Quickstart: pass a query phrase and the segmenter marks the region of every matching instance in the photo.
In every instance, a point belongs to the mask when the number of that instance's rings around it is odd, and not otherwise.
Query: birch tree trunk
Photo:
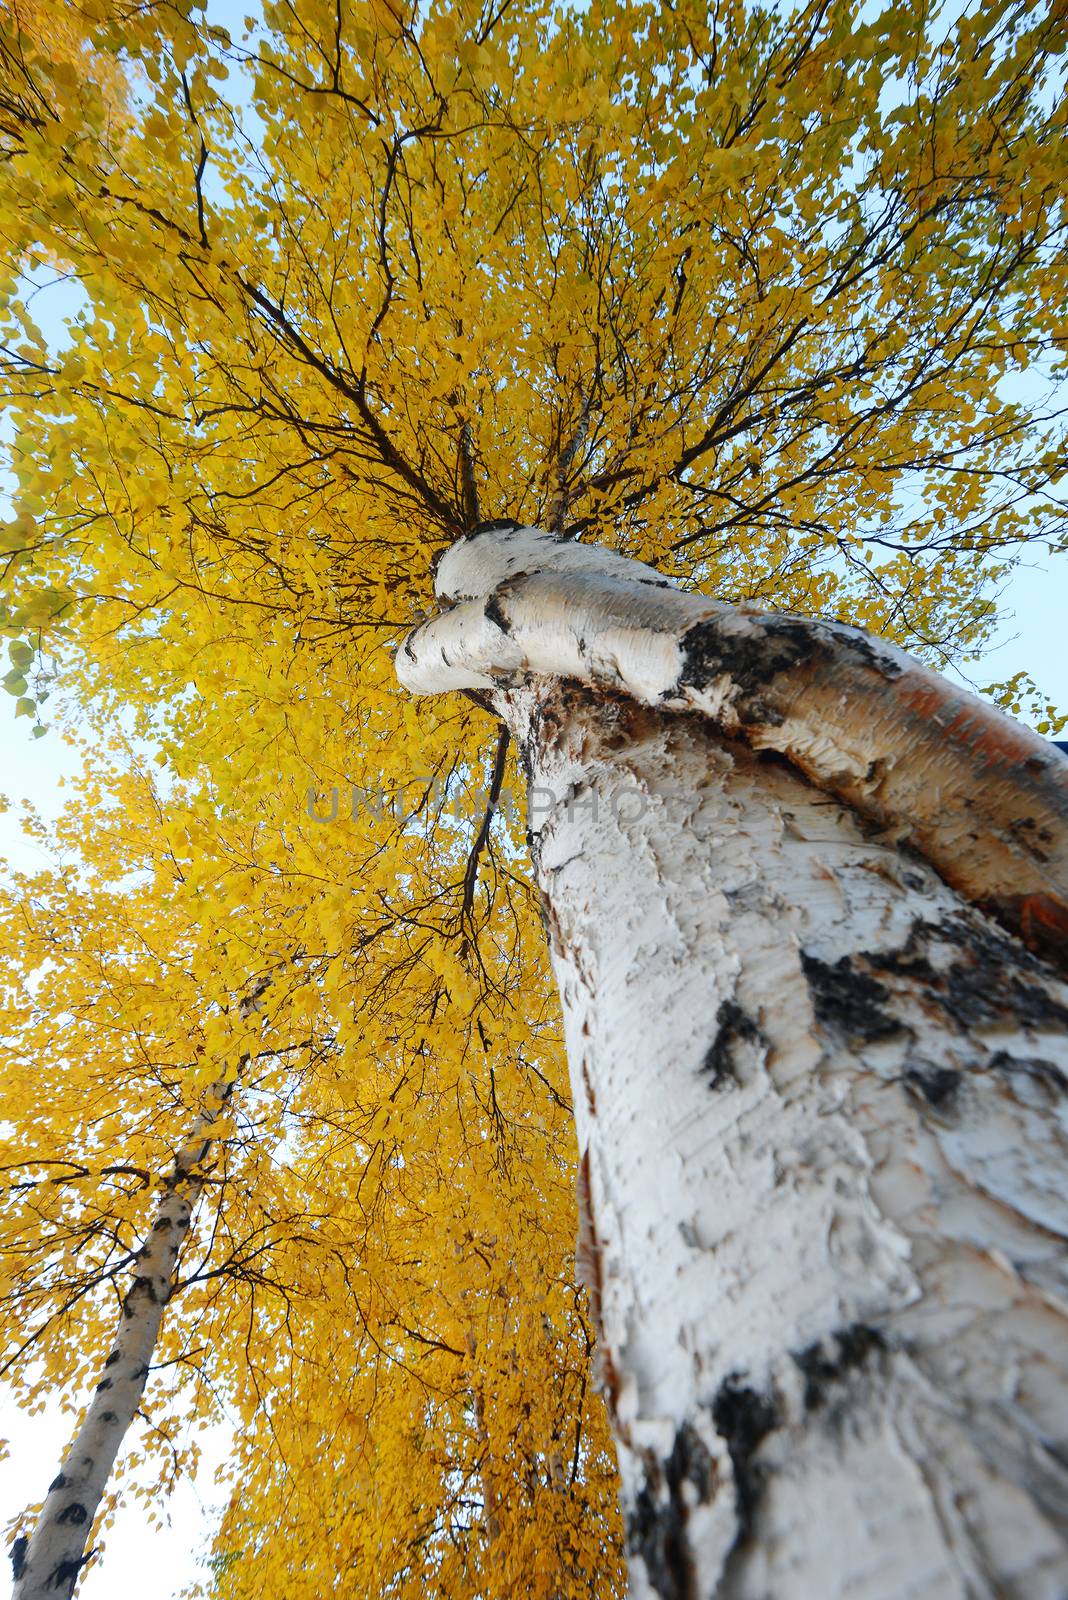
[[[600,1377],[617,1439],[633,1595],[672,1600],[913,1600],[1063,1600],[1068,1587],[1068,988],[1063,980],[1068,882],[1068,765],[1041,741],[888,646],[845,628],[733,610],[669,588],[648,568],[511,525],[494,525],[454,546],[438,568],[438,592],[452,608],[411,635],[397,658],[401,680],[419,693],[462,687],[490,704],[516,736],[529,777],[530,842],[563,1008],[580,1152],[578,1262],[598,1325]]]
[[[51,1485],[29,1541],[17,1541],[13,1553],[14,1584],[12,1600],[56,1600],[72,1596],[86,1558],[85,1547],[124,1437],[139,1410],[165,1310],[174,1285],[176,1265],[205,1182],[207,1159],[213,1143],[210,1128],[230,1100],[238,1076],[234,1072],[210,1085],[164,1184],[150,1229],[135,1255],[135,1276],[123,1300],[118,1329],[89,1408]],[[240,1003],[240,1016],[250,1017],[271,980],[264,976]]]

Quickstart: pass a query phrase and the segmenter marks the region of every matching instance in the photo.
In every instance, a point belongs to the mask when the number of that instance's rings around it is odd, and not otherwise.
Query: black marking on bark
[[[723,892],[728,903],[735,912],[755,911],[762,912],[775,906],[775,898],[761,883],[746,883],[736,889],[725,889]]]
[[[88,1560],[88,1556],[80,1558],[66,1559],[60,1562],[49,1576],[48,1582],[49,1586],[59,1591],[65,1586],[68,1597],[73,1595],[74,1588],[82,1565]]]
[[[1068,1024],[1068,1009],[1053,999],[1043,987],[1023,980],[1020,974],[1022,950],[1011,941],[981,926],[968,929],[972,936],[961,943],[966,953],[964,960],[954,964],[945,977],[944,1007],[964,1032],[973,1031],[977,1022],[998,1022],[1008,1014],[1024,1026],[1065,1028]]]
[[[937,986],[941,978],[924,950],[918,949],[910,932],[909,939],[901,949],[873,953],[865,957],[866,964],[878,971],[909,980]]]
[[[61,1471],[48,1487],[48,1493],[54,1492],[66,1487],[67,1481],[65,1476]]]
[[[813,632],[811,624],[795,618],[748,619],[744,629],[726,625],[729,617],[714,617],[694,625],[682,637],[679,644],[684,663],[676,685],[702,688],[715,678],[726,674],[744,696],[755,693],[781,672],[797,666],[825,648]]]
[[[533,782],[536,756],[545,742],[547,711],[543,702],[539,699],[534,706],[526,736],[518,745],[520,755],[528,781],[528,791]],[[551,728],[551,715],[548,719]]]
[[[1043,847],[1054,842],[1054,836],[1049,828],[1039,825],[1032,816],[1013,818],[1008,825],[1009,831],[1015,835],[1020,845],[1036,859],[1043,862],[1049,860],[1049,851]]]
[[[511,625],[509,620],[501,605],[499,594],[495,592],[489,596],[484,605],[484,615],[487,621],[491,622],[506,636],[510,633]]]
[[[88,1513],[84,1505],[78,1502],[72,1502],[61,1511],[56,1519],[58,1524],[68,1524],[76,1526],[84,1524],[88,1519]]]
[[[96,1386],[96,1392],[102,1392],[108,1390],[112,1387],[112,1384],[110,1378],[104,1377]]]
[[[759,1043],[762,1037],[758,1026],[732,998],[720,1003],[716,1018],[716,1034],[703,1059],[700,1071],[708,1074],[710,1088],[717,1089],[725,1086],[731,1081],[739,1082],[734,1050],[742,1042]]]
[[[811,1413],[829,1404],[834,1388],[841,1385],[851,1373],[864,1366],[875,1355],[886,1350],[886,1343],[881,1331],[867,1324],[858,1323],[832,1333],[828,1339],[820,1341],[792,1354],[792,1359],[805,1377],[804,1400],[805,1411]]]
[[[535,748],[533,739],[524,738],[516,741],[519,760],[525,776],[528,791],[533,781]]]
[[[634,1506],[627,1518],[627,1547],[631,1555],[640,1557],[644,1564],[651,1589],[664,1600],[681,1600],[686,1590],[679,1585],[685,1581],[685,1573],[679,1548],[679,1531],[675,1524],[673,1506],[658,1507],[654,1494],[646,1482],[636,1494]]]
[[[764,1471],[755,1458],[762,1442],[778,1423],[778,1413],[773,1400],[742,1384],[737,1375],[732,1375],[722,1383],[713,1400],[711,1411],[713,1423],[726,1444],[733,1470],[735,1490],[735,1505],[738,1527],[734,1548],[738,1548],[749,1536],[764,1484]]]
[[[514,518],[504,517],[481,521],[464,536],[464,542],[468,542],[484,534],[511,529],[520,529],[523,525]]]
[[[596,819],[596,797],[593,780],[587,778],[583,778],[569,785],[566,791],[554,799],[555,808],[562,809],[569,822],[574,819],[576,803],[584,804],[579,797],[590,792],[594,797],[590,815]],[[548,870],[554,875],[584,853],[579,851],[578,856],[573,856]]]
[[[14,1581],[19,1581],[25,1569],[25,1558],[28,1545],[27,1536],[19,1534],[14,1541],[11,1548],[10,1557]]]
[[[1005,1051],[998,1051],[990,1060],[989,1065],[992,1069],[1010,1075],[1020,1073],[1038,1080],[1062,1093],[1068,1093],[1068,1075],[1057,1064],[1043,1058],[1027,1057],[1016,1057]]]
[[[808,782],[794,762],[783,751],[771,749],[754,749],[748,746],[747,755],[754,759],[759,766],[773,768],[789,774],[794,781]]]
[[[921,983],[927,999],[939,1005],[961,1033],[973,1034],[977,1026],[1002,1023],[1009,1017],[1019,1026],[1068,1028],[1068,1009],[1052,998],[1044,984],[1049,969],[1017,941],[998,932],[974,915],[962,914],[935,923],[919,917],[913,924],[903,947],[864,955],[866,967]],[[931,951],[939,945],[959,954],[937,966],[930,960]]]
[[[564,725],[576,698],[575,690],[581,695],[580,687],[558,683],[547,693],[538,698],[533,709],[525,738],[518,743],[519,754],[528,780],[528,786],[532,785],[537,756],[543,751],[551,748]]]
[[[903,1024],[882,1009],[891,998],[889,990],[874,978],[856,969],[850,957],[844,955],[833,966],[802,950],[801,960],[817,1019],[833,1027],[848,1038],[866,1043],[887,1039],[903,1032]]]
[[[882,651],[877,641],[849,624],[838,622],[821,625],[840,648],[864,665],[872,669],[885,679],[892,680],[901,676],[905,665]]]
[[[942,1116],[953,1110],[962,1079],[959,1071],[923,1062],[908,1066],[904,1074],[904,1083]]]
[[[716,1485],[715,1461],[697,1432],[689,1423],[684,1423],[677,1432],[667,1467],[667,1480],[670,1488],[677,1489],[685,1482],[690,1482],[696,1491],[699,1503],[704,1504],[711,1502]]]
[[[696,1581],[686,1533],[690,1500],[682,1486],[689,1483],[700,1505],[711,1502],[717,1485],[715,1462],[697,1431],[687,1422],[676,1433],[670,1456],[659,1466],[654,1460],[647,1465],[646,1480],[638,1492],[627,1526],[628,1549],[643,1560],[651,1587],[662,1600],[695,1600]]]
[[[127,1297],[127,1302],[139,1289],[145,1294],[153,1304],[165,1303],[165,1295],[162,1299],[157,1292],[154,1279],[148,1276],[140,1275],[134,1279],[129,1293]],[[124,1307],[127,1316],[132,1316],[134,1313]]]
[[[117,1363],[121,1359],[119,1351],[115,1350],[110,1353],[104,1364],[105,1368],[109,1368]]]

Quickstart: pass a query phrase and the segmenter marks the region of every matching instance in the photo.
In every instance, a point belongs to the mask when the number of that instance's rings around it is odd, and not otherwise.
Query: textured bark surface
[[[634,1593],[663,1596],[1063,1596],[1068,1586],[1068,1201],[1067,988],[901,847],[871,838],[838,803],[738,745],[715,747],[696,719],[650,717],[558,689],[514,696],[510,708],[532,766],[533,847],[563,1004],[587,1200],[582,1265],[599,1313],[602,1375],[620,1446]]]
[[[229,1101],[237,1078],[232,1074],[211,1085],[166,1178],[151,1227],[135,1255],[135,1275],[122,1303],[119,1327],[89,1408],[52,1483],[25,1549],[18,1543],[13,1555],[14,1583],[12,1600],[63,1600],[73,1594],[86,1558],[86,1544],[122,1442],[139,1409],[165,1309],[173,1289],[177,1260],[189,1231],[192,1215],[203,1189],[212,1139],[209,1130]],[[262,978],[240,1004],[241,1016],[251,1016],[271,979]]]
[[[682,701],[654,577],[605,602],[576,596],[582,573],[520,578],[500,565],[532,557],[503,531],[481,537],[483,570],[470,576],[474,539],[438,577],[456,596],[505,581],[415,633],[400,675],[425,691],[437,680],[485,692],[518,739],[530,779],[530,839],[563,1006],[581,1153],[578,1261],[600,1329],[599,1368],[619,1447],[633,1595],[679,1600],[716,1595],[758,1600],[899,1600],[905,1596],[1062,1600],[1068,1585],[1068,987],[1048,965],[957,891],[916,849],[826,788],[772,754],[739,712],[738,674],[699,694],[720,697],[721,717],[660,708]],[[1010,779],[999,756],[990,797],[972,787],[974,867],[1006,850]],[[826,743],[868,737],[847,679]],[[510,612],[494,620],[521,589],[529,608],[518,645]],[[1039,874],[1022,892],[1056,899],[1062,888]],[[912,791],[899,742],[897,804]],[[966,827],[950,816],[940,837],[968,842]],[[1059,848],[1065,822],[1050,803],[1052,845]],[[569,558],[589,571],[600,551]],[[794,723],[810,716],[799,689]],[[993,743],[1011,750],[1011,724]]]
[[[488,689],[533,675],[567,678],[618,691],[648,707],[700,711],[719,729],[757,748],[776,751],[875,825],[907,838],[947,880],[1068,971],[1068,765],[1048,742],[887,643],[842,625],[731,607],[673,588],[652,569],[607,551],[557,541],[540,532],[509,525],[459,541],[440,562],[435,590],[453,608],[411,635],[397,658],[400,680],[419,693]]]

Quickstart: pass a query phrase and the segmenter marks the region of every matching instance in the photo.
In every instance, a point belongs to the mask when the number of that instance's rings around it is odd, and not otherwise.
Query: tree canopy
[[[596,1388],[589,1307],[573,1285],[574,1167],[567,1075],[519,817],[486,808],[495,780],[517,793],[522,776],[477,703],[409,701],[395,685],[391,652],[428,599],[435,557],[480,519],[509,517],[614,547],[716,597],[853,621],[941,664],[972,665],[992,632],[998,581],[1022,547],[1063,550],[1064,380],[1068,367],[1063,6],[991,0],[962,11],[824,0],[796,7],[596,0],[591,5],[272,1],[237,28],[190,4],[0,5],[0,330],[14,504],[0,535],[1,616],[14,709],[55,738],[70,724],[89,740],[87,780],[51,870],[10,876],[0,909],[9,1069],[3,1088],[2,1327],[9,1377],[24,1394],[81,1397],[107,1347],[117,1281],[206,1083],[236,1073],[151,1386],[142,1441],[164,1483],[191,1450],[185,1420],[236,1417],[238,1478],[211,1580],[220,1596],[262,1593],[271,1562],[286,1564],[288,1593],[494,1595],[621,1593],[610,1444]],[[81,305],[60,340],[36,314],[28,271],[76,284]],[[252,1032],[236,1005],[249,982],[272,974]],[[991,692],[1018,707],[1029,686],[1015,679]]]

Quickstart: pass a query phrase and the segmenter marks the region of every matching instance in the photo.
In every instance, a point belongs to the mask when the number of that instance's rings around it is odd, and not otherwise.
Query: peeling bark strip
[[[208,1130],[230,1099],[237,1078],[234,1074],[212,1084],[165,1181],[152,1225],[135,1256],[137,1271],[123,1300],[118,1330],[87,1413],[49,1490],[29,1540],[17,1539],[12,1559],[14,1579],[13,1600],[69,1600],[86,1560],[85,1547],[120,1447],[140,1405],[166,1305],[171,1295],[178,1257],[204,1184],[204,1165],[212,1145]],[[253,1015],[272,979],[267,975],[259,978],[238,1006],[243,1019]]]
[[[1060,756],[886,647],[847,630],[735,612],[666,588],[648,569],[509,525],[464,541],[441,561],[438,586],[459,604],[410,636],[397,668],[412,688],[480,690],[515,736],[539,801],[530,836],[562,1002],[582,1164],[582,1272],[595,1288],[604,1373],[610,1375],[634,1597],[664,1600],[1064,1600],[1068,1581],[1068,987],[1044,959],[991,922],[983,905],[1011,922],[1013,895],[1033,908],[1015,918],[1034,947],[1054,950],[1064,892],[1065,816]],[[794,765],[761,759],[765,748],[781,749]]]
[[[438,564],[436,593],[453,607],[411,634],[398,655],[398,675],[416,693],[436,693],[451,688],[490,689],[533,673],[621,691],[644,706],[697,711],[756,750],[774,750],[881,829],[899,831],[951,884],[1042,953],[1068,970],[1068,764],[1046,741],[892,646],[843,625],[732,608],[671,586],[651,568],[608,551],[560,541],[536,530],[497,524],[457,542]]]

